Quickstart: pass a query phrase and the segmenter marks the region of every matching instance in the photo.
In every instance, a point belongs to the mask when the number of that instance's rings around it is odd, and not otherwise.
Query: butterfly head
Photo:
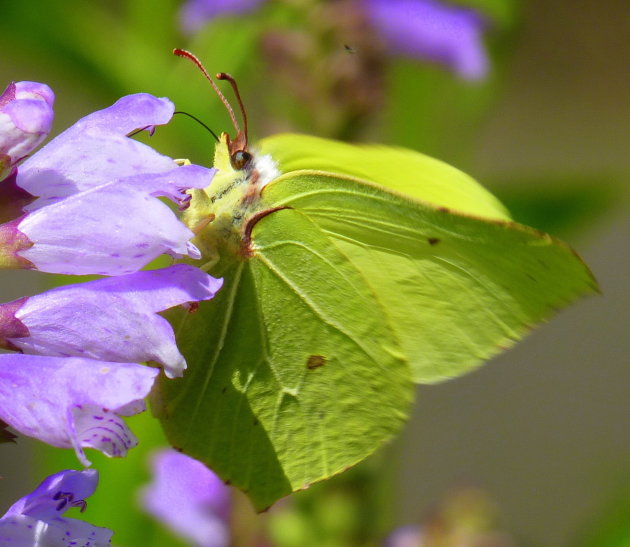
[[[192,198],[183,220],[197,235],[194,242],[205,256],[215,255],[220,248],[232,255],[238,255],[241,251],[245,228],[248,220],[257,213],[261,206],[261,191],[264,186],[280,175],[276,165],[269,155],[254,154],[249,150],[247,116],[237,85],[233,77],[226,73],[218,73],[215,79],[228,81],[232,87],[239,105],[243,123],[241,128],[232,107],[202,64],[193,54],[185,50],[175,49],[173,54],[191,60],[200,70],[212,85],[229,114],[236,133],[233,137],[226,133],[222,133],[216,146],[213,166],[218,169],[210,186],[203,190],[191,191]]]
[[[235,79],[230,75],[226,73],[219,73],[215,76],[220,80],[227,80],[231,85],[238,101],[243,121],[243,129],[241,129],[237,121],[233,110],[227,101],[220,95],[229,113],[236,131],[236,137],[233,139],[228,135],[226,140],[230,157],[230,163],[233,169],[237,171],[245,170],[251,167],[253,159],[252,155],[248,149],[248,130],[247,115]]]
[[[243,121],[243,126],[242,130],[235,116],[234,110],[205,68],[195,55],[186,50],[176,48],[172,51],[175,55],[189,59],[195,64],[210,83],[229,113],[232,123],[236,131],[236,135],[233,139],[229,135],[225,134],[225,141],[227,145],[231,167],[236,171],[241,171],[251,167],[253,156],[248,150],[248,127],[247,116],[236,81],[231,75],[223,72],[216,74],[216,79],[228,81],[232,87],[236,96],[239,106]]]

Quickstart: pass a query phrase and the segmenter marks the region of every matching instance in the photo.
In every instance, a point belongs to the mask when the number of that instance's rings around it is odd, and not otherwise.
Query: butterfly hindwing
[[[184,315],[178,319],[178,344],[190,365],[183,379],[161,383],[160,416],[172,444],[211,466],[221,477],[247,492],[260,510],[280,497],[337,473],[365,458],[399,430],[406,417],[413,392],[411,374],[385,312],[362,273],[358,271],[305,214],[286,208],[262,217],[251,229],[251,257],[222,273],[227,282],[211,306],[202,306],[195,315]]]

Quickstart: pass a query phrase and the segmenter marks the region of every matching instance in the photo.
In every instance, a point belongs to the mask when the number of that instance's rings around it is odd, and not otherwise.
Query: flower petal
[[[186,365],[184,358],[178,351],[173,331],[169,323],[156,313],[181,304],[211,299],[222,285],[221,281],[190,265],[179,264],[167,268],[102,279],[76,285],[63,286],[39,295],[0,305],[0,342],[7,339],[8,347],[30,354],[56,356],[72,356],[118,362],[139,362],[154,361],[163,365],[168,376],[181,376]]]
[[[122,418],[113,412],[93,405],[72,406],[69,410],[68,422],[72,430],[71,438],[76,452],[81,462],[85,465],[89,465],[89,461],[85,455],[83,448],[93,448],[98,450],[109,457],[124,457],[130,449],[139,443]],[[144,403],[139,411],[145,411]]]
[[[384,547],[415,547],[422,546],[425,542],[425,537],[420,526],[416,525],[408,525],[396,529],[386,538]]]
[[[59,499],[54,499],[58,492],[72,493],[74,499],[79,500],[87,498],[93,494],[98,484],[98,471],[91,469],[81,471],[71,470],[65,470],[49,476],[31,493],[14,503],[9,509],[3,518],[10,515],[27,515],[40,520],[49,520],[59,516],[69,509],[72,505],[66,504],[59,509]]]
[[[185,256],[198,257],[198,250],[188,242],[194,234],[181,223],[167,205],[154,196],[181,194],[178,188],[201,187],[208,185],[215,171],[192,165],[173,168],[171,163],[171,170],[163,174],[138,176],[116,181],[81,192],[30,213],[18,224],[18,229],[33,243],[32,247],[20,252],[19,256],[28,260],[39,270],[53,273],[119,275],[135,272],[161,254],[167,253],[176,257]]]
[[[393,52],[443,64],[449,67],[463,79],[474,80],[482,79],[488,72],[488,58],[483,44],[482,33],[485,26],[483,18],[473,10],[452,5],[436,0],[363,0],[367,14],[373,27],[377,30]]]
[[[128,411],[131,403],[142,409],[141,401],[149,394],[158,370],[133,363],[114,363],[69,357],[65,358],[8,354],[0,356],[0,418],[21,433],[58,447],[91,446],[76,438],[78,434],[71,409],[91,405],[117,413],[121,410]],[[78,458],[84,457],[79,451]]]
[[[202,547],[223,547],[229,544],[228,528],[226,523],[228,518],[230,495],[228,487],[213,473],[199,461],[168,448],[155,454],[152,459],[152,469],[155,481],[143,490],[142,498],[145,509],[157,519],[167,525],[179,535]]]
[[[117,179],[145,173],[163,173],[173,169],[173,161],[144,144],[127,137],[130,132],[150,126],[166,124],[172,116],[174,109],[172,102],[165,98],[157,98],[147,94],[136,94],[123,97],[110,107],[93,113],[80,120],[49,143],[36,154],[21,165],[17,180],[18,185],[29,193],[41,197],[25,209],[30,211],[72,195]]]
[[[89,547],[109,547],[112,534],[111,530],[94,526],[86,522],[60,517],[63,513],[73,506],[84,506],[86,498],[94,492],[98,481],[98,473],[94,470],[81,471],[65,470],[49,477],[33,492],[16,502],[0,520],[0,543],[26,547],[37,546],[65,547],[70,545]]]
[[[17,515],[0,520],[0,544],[18,547],[110,547],[113,532],[106,528],[98,527],[76,519],[58,518],[47,522],[38,520],[31,517]]]
[[[184,32],[191,34],[199,30],[208,21],[218,16],[225,15],[243,13],[255,9],[264,0],[188,0],[182,8],[180,15],[181,24]]]

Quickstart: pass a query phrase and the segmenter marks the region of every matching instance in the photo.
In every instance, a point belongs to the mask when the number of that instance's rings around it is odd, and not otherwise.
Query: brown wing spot
[[[326,364],[326,357],[319,355],[310,355],[307,360],[306,365],[307,369],[312,370],[320,367]]]
[[[427,243],[428,241],[429,245],[433,246],[441,242],[442,241],[438,238],[434,237],[431,237],[427,238]]]

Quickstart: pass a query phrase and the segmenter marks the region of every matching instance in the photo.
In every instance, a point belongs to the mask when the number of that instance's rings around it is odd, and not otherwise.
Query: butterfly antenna
[[[210,83],[229,113],[231,120],[237,132],[240,132],[240,128],[233,110],[231,106],[205,68],[196,56],[190,52],[186,50],[175,48],[173,54],[180,57],[186,58],[193,62],[198,68]]]
[[[245,141],[245,148],[247,147],[248,137],[248,124],[246,112],[237,84],[235,80],[229,73],[217,73],[216,78],[220,80],[227,80],[232,87],[238,101],[243,120]]]
[[[187,112],[183,111],[175,111],[173,115],[177,114],[184,115],[189,117],[195,121],[203,127],[210,133],[211,133],[214,138],[219,143],[219,139],[217,135],[211,128],[198,118],[195,116]]]

